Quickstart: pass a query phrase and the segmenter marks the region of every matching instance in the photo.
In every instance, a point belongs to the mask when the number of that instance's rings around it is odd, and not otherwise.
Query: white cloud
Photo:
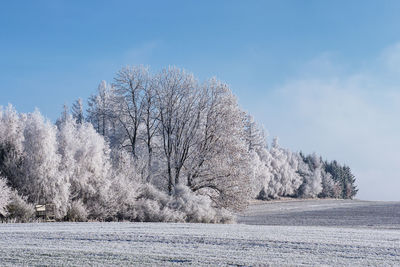
[[[315,72],[319,63],[321,69],[336,70],[341,68],[330,62],[327,57],[323,57],[306,64],[301,72],[301,78],[291,80],[268,95],[266,102],[271,104],[265,107],[265,113],[271,116],[263,121],[269,130],[274,130],[273,134],[281,136],[282,143],[296,150],[302,149],[309,153],[314,151],[331,160],[335,159],[350,166],[357,176],[357,183],[360,189],[358,197],[362,199],[393,200],[400,200],[400,155],[400,76],[390,74],[395,71],[400,71],[400,43],[384,50],[382,54],[365,69],[346,74],[333,71],[331,75],[327,75],[327,71]]]

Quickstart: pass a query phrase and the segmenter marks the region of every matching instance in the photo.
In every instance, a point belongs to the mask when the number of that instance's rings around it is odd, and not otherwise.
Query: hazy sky
[[[350,166],[356,175],[360,199],[400,200],[400,15],[400,1],[309,1],[98,1],[50,1],[1,1],[0,6],[0,105],[11,103],[21,112],[31,112],[37,106],[43,114],[54,121],[59,115],[65,102],[70,105],[78,96],[85,99],[94,92],[101,80],[112,81],[115,72],[124,65],[148,65],[155,71],[169,65],[175,65],[192,72],[201,79],[214,76],[230,84],[242,107],[250,112],[267,130],[270,137],[279,136],[281,145],[297,151],[315,152],[330,160],[335,159]]]

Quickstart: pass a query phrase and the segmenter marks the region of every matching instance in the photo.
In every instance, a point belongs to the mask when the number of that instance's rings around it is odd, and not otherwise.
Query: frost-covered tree
[[[108,189],[111,165],[109,154],[109,148],[103,137],[96,132],[91,124],[87,123],[79,124],[71,117],[68,117],[65,123],[61,125],[58,135],[59,150],[58,151],[61,156],[60,170],[65,174],[67,183],[70,184],[70,190],[69,201],[76,201],[81,200],[88,209],[89,215],[93,215],[101,213],[101,205],[105,198]]]
[[[98,133],[99,133],[105,137],[109,138],[113,132],[112,130],[115,128],[113,119],[112,115],[112,110],[113,90],[111,86],[104,81],[102,81],[98,86],[96,94],[90,96],[88,102],[87,117],[87,121],[91,123]]]
[[[250,114],[246,113],[244,115],[245,139],[250,155],[251,164],[252,168],[251,180],[252,190],[252,196],[262,199],[269,198],[266,194],[267,189],[268,185],[272,178],[271,161],[272,158],[267,146],[267,142],[264,130],[255,122],[253,117]]]
[[[204,102],[200,106],[204,110],[200,112],[200,120],[199,130],[197,133],[196,142],[188,161],[186,173],[189,187],[194,191],[202,191],[207,193],[219,205],[229,208],[241,209],[246,203],[251,191],[250,178],[251,168],[247,146],[244,140],[244,129],[242,113],[234,96],[227,85],[213,79],[204,84],[204,89],[202,98]]]
[[[73,117],[76,121],[78,124],[82,124],[84,121],[83,107],[82,100],[83,99],[79,98],[73,103],[71,110],[71,113]]]
[[[348,166],[344,166],[340,165],[337,161],[333,161],[329,163],[325,161],[324,166],[325,171],[331,175],[333,180],[336,185],[335,190],[335,196],[339,196],[342,198],[352,198],[356,195],[358,190],[355,184],[355,178],[351,171],[351,170]]]
[[[253,116],[245,112],[244,116],[245,138],[249,151],[255,151],[259,154],[261,150],[265,150],[267,147],[266,138],[264,130],[255,122]]]
[[[131,154],[124,150],[114,150],[112,153],[112,171],[110,181],[110,185],[107,194],[106,204],[107,210],[107,217],[116,218],[119,220],[136,220],[137,214],[137,199],[141,192],[142,181],[140,175],[135,167],[134,159]]]
[[[69,109],[67,105],[68,104],[64,104],[63,106],[63,110],[60,116],[56,121],[57,128],[60,124],[64,122],[65,122],[69,115]]]
[[[201,109],[200,94],[199,88],[197,82],[192,75],[175,68],[169,68],[163,70],[157,77],[157,95],[156,104],[159,114],[158,119],[163,153],[165,157],[167,177],[168,177],[168,190],[171,195],[174,185],[180,184],[181,171],[187,160],[195,148],[197,141],[197,133],[200,122]]]
[[[324,167],[321,172],[322,178],[322,190],[320,194],[318,196],[322,198],[340,198],[341,196],[341,190],[340,185],[339,183],[334,181],[332,175],[324,170],[326,169]]]
[[[157,99],[156,96],[156,82],[153,78],[150,82],[149,86],[146,86],[143,99],[143,112],[142,117],[143,125],[143,129],[141,132],[140,137],[143,141],[145,145],[146,149],[143,150],[147,152],[147,173],[146,180],[148,183],[152,181],[153,171],[154,173],[153,163],[154,155],[157,151],[156,145],[157,139],[157,135],[159,128],[158,129],[160,120],[158,119],[159,113],[156,104]]]
[[[268,199],[267,190],[269,183],[272,178],[272,172],[270,168],[271,165],[269,164],[270,160],[270,155],[268,151],[266,151],[266,154],[262,157],[254,151],[249,151],[250,159],[250,165],[252,166],[251,171],[252,169],[251,176],[251,192],[252,198],[264,199]]]
[[[24,129],[24,125],[23,121],[20,116],[12,106],[13,105],[9,105],[3,112],[3,107],[0,107],[0,175],[6,177],[10,185],[15,189],[19,184],[19,179],[22,175],[21,170],[22,159],[23,153]]]
[[[4,216],[4,217],[8,215],[7,206],[10,203],[11,199],[11,195],[12,191],[11,190],[7,185],[6,179],[2,177],[0,177],[0,216]]]
[[[353,173],[351,171],[350,167],[346,166],[344,166],[343,169],[345,176],[345,180],[344,178],[345,184],[343,192],[343,198],[346,198],[351,199],[357,194],[358,190],[355,184],[355,177]]]
[[[42,116],[38,111],[27,115],[25,120],[24,137],[24,155],[21,168],[24,176],[20,177],[19,193],[28,196],[28,200],[34,203],[54,203],[56,207],[56,215],[59,219],[65,215],[68,201],[69,191],[69,185],[63,174],[59,172],[59,167],[61,158],[57,151],[57,128]]]
[[[133,156],[137,157],[137,150],[139,135],[139,128],[141,124],[144,108],[145,92],[150,84],[149,75],[147,68],[141,66],[139,67],[126,67],[120,70],[114,79],[115,96],[113,99],[112,111],[120,131],[120,147],[128,147]]]
[[[109,102],[108,118],[115,123],[115,133],[108,139],[117,141],[111,143],[113,148],[126,148],[136,158],[133,168],[148,182],[152,182],[160,188],[165,188],[171,196],[174,191],[174,187],[179,184],[186,184],[194,191],[213,191],[214,199],[225,199],[227,204],[230,197],[233,204],[234,194],[239,198],[246,199],[250,187],[249,176],[251,169],[249,162],[249,152],[244,141],[245,133],[243,114],[228,87],[214,79],[201,85],[191,74],[182,70],[172,67],[163,70],[155,75],[151,75],[144,67],[127,67],[120,71],[114,81],[113,100]]]
[[[263,189],[266,191],[266,195],[271,198],[276,198],[280,196],[291,196],[295,195],[296,191],[301,184],[304,179],[297,173],[298,165],[298,158],[295,153],[293,153],[286,149],[284,149],[279,146],[277,138],[274,138],[270,151],[271,157],[269,163],[272,176],[268,184],[267,188]]]
[[[300,157],[302,161],[299,167],[298,173],[303,177],[303,182],[300,187],[298,191],[298,196],[307,198],[308,197],[315,197],[322,192],[322,177],[321,173],[322,169],[322,163],[319,157],[315,153],[311,155],[307,156],[307,157],[300,153]]]

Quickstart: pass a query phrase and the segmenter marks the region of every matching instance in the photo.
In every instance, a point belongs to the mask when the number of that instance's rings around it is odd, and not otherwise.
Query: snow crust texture
[[[85,265],[100,266],[121,266],[134,265],[138,266],[193,265],[224,265],[258,266],[260,265],[287,266],[397,266],[400,261],[400,223],[395,227],[394,219],[398,219],[399,203],[381,203],[380,209],[386,210],[386,217],[381,219],[381,224],[373,226],[349,224],[344,226],[329,226],[301,225],[279,225],[259,225],[235,224],[222,225],[206,224],[162,223],[60,223],[0,224],[0,265],[5,266],[35,266],[40,265],[63,266],[81,266]],[[342,209],[342,212],[349,212],[353,209],[374,209],[375,202],[340,202],[336,204],[328,201],[323,203],[303,201],[292,204],[300,212],[314,212],[314,216],[335,209]],[[294,214],[284,203],[271,204],[270,210],[266,210],[265,205],[252,205],[251,207],[260,210],[264,206],[264,213]],[[377,216],[373,212],[364,215],[364,220],[368,221]],[[387,226],[384,220],[393,216],[392,223]],[[239,218],[239,222],[244,222],[243,218]],[[268,223],[264,218],[261,222]],[[383,210],[379,216],[384,215]],[[316,223],[310,219],[311,224]],[[349,221],[351,216],[346,217]]]

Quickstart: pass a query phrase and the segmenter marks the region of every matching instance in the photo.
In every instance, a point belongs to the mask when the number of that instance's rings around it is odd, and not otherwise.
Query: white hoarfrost
[[[0,224],[0,261],[3,266],[27,265],[32,266],[45,264],[50,266],[67,265],[96,265],[119,266],[133,265],[148,266],[184,265],[207,266],[224,266],[228,265],[247,266],[397,266],[400,261],[400,241],[399,221],[392,210],[399,211],[400,203],[374,203],[344,200],[315,200],[292,202],[287,204],[279,202],[273,203],[269,202],[253,207],[261,213],[289,216],[308,215],[311,211],[317,217],[326,213],[330,214],[334,211],[342,210],[337,216],[347,218],[343,223],[354,223],[354,219],[359,219],[363,226],[354,225],[343,227],[338,224],[333,227],[320,226],[323,221],[314,220],[320,224],[298,226],[300,221],[294,221],[294,225],[284,226],[280,225],[210,224],[163,223],[62,223],[40,224]],[[376,220],[377,214],[384,215],[386,219]],[[362,212],[359,216],[354,214],[355,209]],[[376,226],[368,226],[371,222]]]

